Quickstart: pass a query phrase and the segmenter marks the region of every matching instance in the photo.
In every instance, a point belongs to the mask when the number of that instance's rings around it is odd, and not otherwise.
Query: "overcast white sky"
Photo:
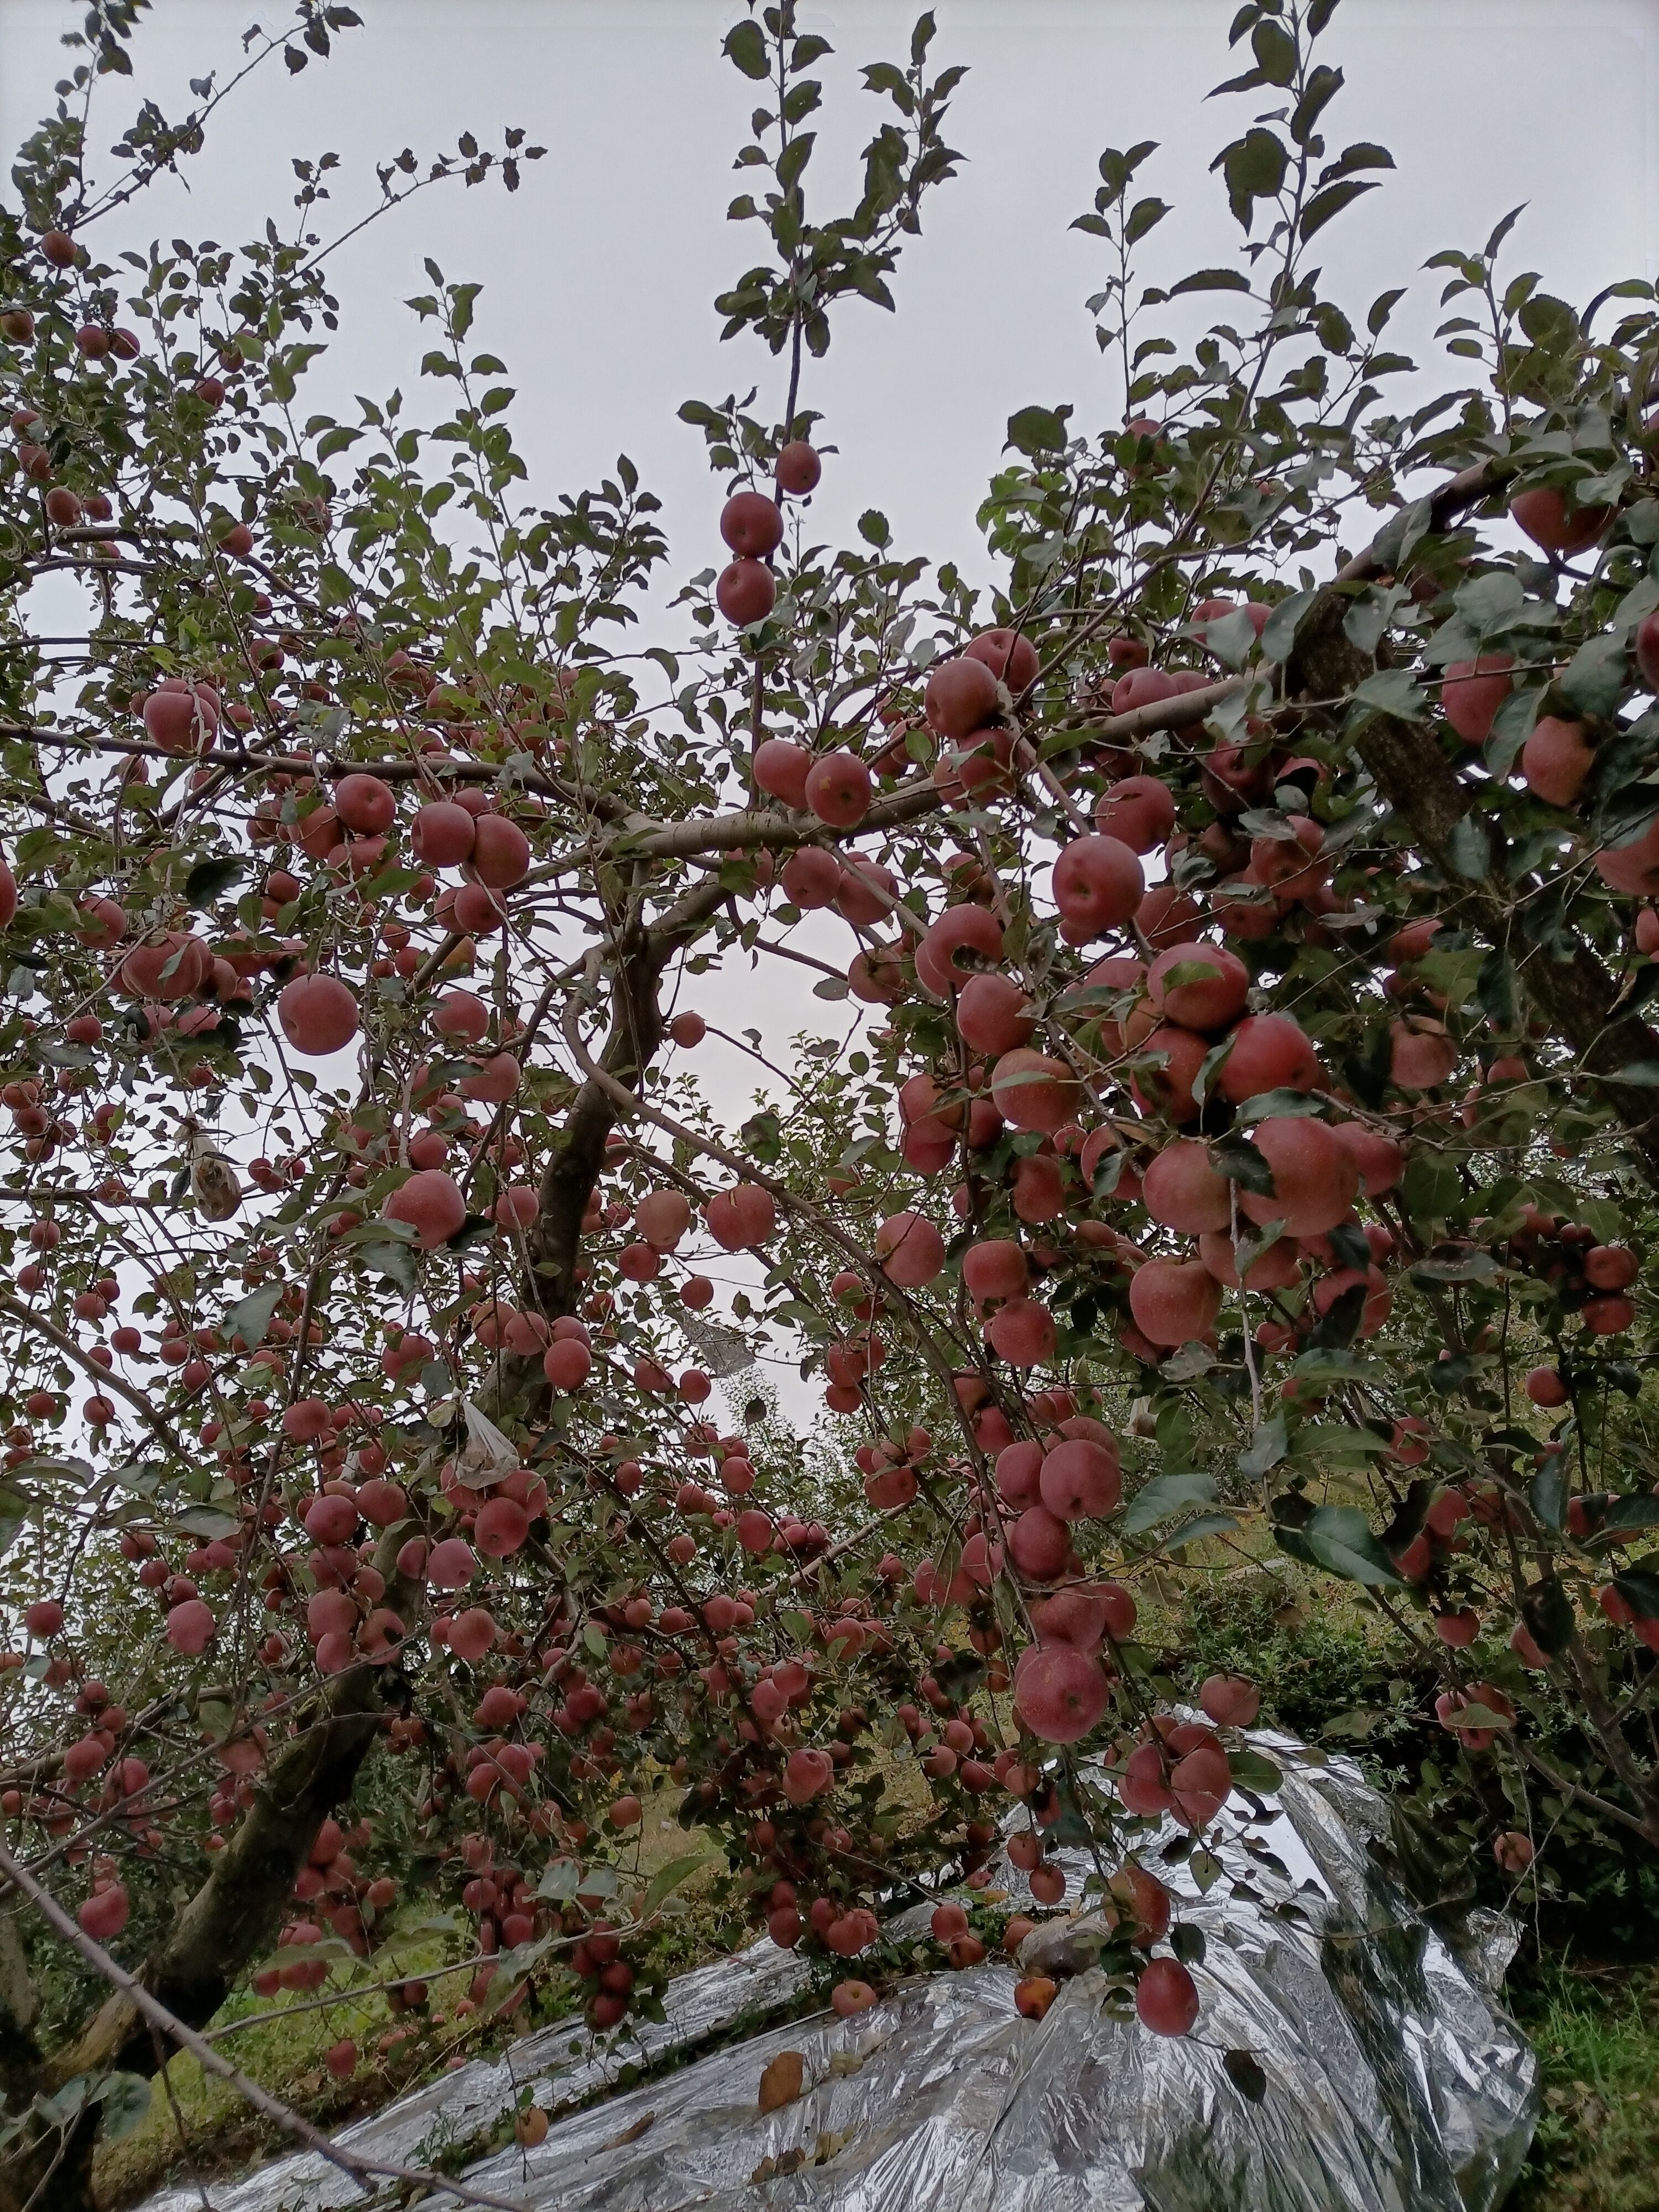
[[[116,246],[182,234],[236,244],[290,211],[295,156],[339,153],[331,235],[374,199],[374,163],[408,145],[430,157],[471,128],[487,143],[514,123],[550,149],[511,198],[498,185],[434,187],[334,258],[343,323],[314,400],[350,416],[352,393],[414,392],[423,335],[400,301],[428,286],[422,258],[483,285],[475,337],[505,357],[520,396],[514,428],[540,501],[597,478],[624,449],[664,500],[680,574],[721,558],[701,435],[674,419],[679,401],[763,384],[764,412],[781,409],[780,368],[750,340],[721,347],[711,300],[759,255],[760,229],[724,221],[755,91],[719,53],[740,0],[356,0],[366,26],[294,80],[271,64],[224,114],[207,152],[101,228]],[[969,64],[946,134],[965,157],[960,177],[933,196],[896,277],[897,317],[856,303],[840,319],[829,361],[810,368],[802,398],[827,416],[818,437],[838,446],[817,503],[825,534],[846,533],[867,506],[887,512],[901,545],[986,574],[972,518],[1014,408],[1071,399],[1080,428],[1103,421],[1111,398],[1081,302],[1102,281],[1102,247],[1066,227],[1091,203],[1102,147],[1160,141],[1139,181],[1175,207],[1144,251],[1148,282],[1231,259],[1239,238],[1208,161],[1248,119],[1256,94],[1203,105],[1207,89],[1245,64],[1224,46],[1235,0],[939,0],[933,62]],[[1372,138],[1393,149],[1399,170],[1328,231],[1328,290],[1358,311],[1386,286],[1415,284],[1395,325],[1407,349],[1426,359],[1438,280],[1415,273],[1443,246],[1480,246],[1499,216],[1525,201],[1507,265],[1540,270],[1546,286],[1582,301],[1609,282],[1655,271],[1659,0],[1346,0],[1322,46],[1349,81],[1326,117],[1332,147]],[[251,10],[231,0],[157,0],[135,44],[136,77],[106,84],[94,143],[107,149],[143,95],[174,117],[189,105],[188,78],[234,69]],[[883,109],[855,88],[862,63],[904,57],[914,7],[894,0],[827,0],[799,15],[836,47],[811,184],[852,195],[857,155]],[[0,137],[9,153],[47,107],[82,0],[0,0]],[[733,1027],[758,1020],[774,1048],[821,1006],[793,989],[799,969],[759,994],[744,975],[698,982],[696,1001]],[[708,1070],[727,1100],[747,1095],[750,1069],[708,1047]]]

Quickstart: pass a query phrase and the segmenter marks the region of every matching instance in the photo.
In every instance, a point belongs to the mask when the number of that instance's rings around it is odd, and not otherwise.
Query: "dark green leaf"
[[[1624,637],[1615,634],[1603,634],[1588,641],[1577,650],[1567,669],[1558,679],[1559,689],[1582,714],[1602,720],[1611,715],[1629,681],[1628,649]]]
[[[249,863],[245,857],[233,854],[215,856],[196,863],[185,879],[185,896],[189,905],[199,908],[210,907],[223,891],[246,872]]]
[[[1183,295],[1204,291],[1227,290],[1248,293],[1250,289],[1249,280],[1243,272],[1223,269],[1206,269],[1193,272],[1170,287],[1165,296],[1171,299]]]
[[[1376,180],[1348,179],[1331,185],[1316,194],[1304,207],[1300,222],[1300,235],[1304,241],[1312,237],[1344,208],[1360,195],[1377,188]]]
[[[1197,1927],[1188,1922],[1177,1922],[1170,1931],[1170,1946],[1176,1957],[1185,1965],[1201,1964],[1204,1958],[1206,1948],[1204,1936]]]
[[[1227,187],[1237,201],[1275,195],[1283,185],[1290,159],[1286,148],[1273,132],[1257,126],[1226,149],[1220,159]]]
[[[764,81],[769,75],[770,63],[765,34],[759,22],[746,19],[732,26],[723,42],[722,50],[745,76],[756,81]]]
[[[1267,1159],[1254,1143],[1246,1137],[1231,1134],[1213,1143],[1209,1149],[1210,1162],[1217,1173],[1255,1194],[1268,1197],[1274,1195],[1273,1175]]]
[[[1569,1646],[1576,1627],[1572,1603],[1560,1583],[1553,1576],[1530,1586],[1522,1595],[1521,1608],[1523,1623],[1540,1650],[1548,1656],[1556,1657]]]
[[[1296,77],[1298,58],[1295,40],[1272,17],[1264,17],[1255,24],[1251,35],[1251,46],[1265,82],[1281,88],[1291,86]]]
[[[1286,1418],[1282,1407],[1255,1429],[1250,1447],[1238,1457],[1239,1473],[1250,1480],[1259,1480],[1285,1456],[1288,1448]]]
[[[1625,1598],[1638,1619],[1659,1619],[1659,1554],[1649,1554],[1613,1576],[1613,1587]]]
[[[1136,1535],[1186,1506],[1213,1501],[1217,1494],[1214,1476],[1200,1472],[1165,1474],[1153,1478],[1135,1495],[1124,1515],[1121,1525],[1125,1535]]]
[[[1299,1534],[1315,1559],[1339,1576],[1373,1587],[1400,1587],[1404,1581],[1378,1542],[1363,1513],[1354,1507],[1327,1506],[1317,1508]]]
[[[224,1328],[228,1338],[240,1338],[251,1352],[263,1344],[276,1307],[288,1286],[279,1280],[257,1289],[240,1300],[225,1318]]]
[[[1533,1475],[1529,1487],[1529,1501],[1534,1515],[1543,1525],[1558,1533],[1564,1528],[1565,1493],[1563,1459],[1559,1452],[1547,1455]]]
[[[1006,444],[1031,457],[1045,453],[1062,452],[1067,441],[1066,421],[1073,410],[1069,404],[1049,409],[1031,405],[1019,410],[1008,419]]]
[[[1473,812],[1463,814],[1454,826],[1447,843],[1447,859],[1455,873],[1467,880],[1476,881],[1488,875],[1492,863],[1488,830]]]

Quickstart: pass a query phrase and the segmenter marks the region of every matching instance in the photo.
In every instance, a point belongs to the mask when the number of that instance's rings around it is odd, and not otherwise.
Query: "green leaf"
[[[1226,184],[1235,200],[1248,203],[1251,198],[1276,195],[1284,183],[1290,156],[1282,142],[1271,131],[1258,126],[1247,132],[1219,157]]]
[[[148,2114],[151,2100],[151,2084],[148,2079],[127,2071],[115,2071],[106,2075],[94,2093],[94,2100],[100,2107],[100,2137],[106,2142],[118,2142],[134,2133]]]
[[[1300,235],[1304,241],[1310,238],[1345,207],[1359,196],[1378,187],[1377,180],[1349,179],[1332,185],[1315,194],[1304,209],[1300,222]]]
[[[1035,405],[1024,407],[1008,418],[1006,444],[1031,457],[1045,453],[1062,452],[1067,441],[1066,424],[1073,409],[1068,404],[1048,409]]]
[[[1611,1542],[1631,1532],[1659,1526],[1659,1498],[1649,1493],[1640,1492],[1613,1498],[1607,1508],[1592,1541]]]
[[[1419,1153],[1412,1159],[1401,1185],[1402,1200],[1408,1215],[1415,1222],[1426,1223],[1450,1218],[1460,1210],[1463,1200],[1462,1186],[1455,1168],[1449,1161]]]
[[[205,1504],[193,1504],[184,1509],[173,1517],[179,1528],[208,1542],[228,1536],[241,1526],[239,1516]]]
[[[1553,1575],[1530,1586],[1523,1594],[1520,1606],[1523,1624],[1546,1656],[1557,1657],[1570,1645],[1576,1628],[1574,1608],[1561,1583]],[[1555,1455],[1548,1463],[1556,1468],[1559,1486],[1560,1459]],[[1561,1524],[1559,1509],[1557,1517],[1548,1524],[1559,1530]],[[1537,1510],[1537,1478],[1534,1478],[1534,1506]]]
[[[723,42],[722,51],[746,77],[757,82],[766,80],[769,75],[770,61],[765,36],[760,23],[752,19],[734,24]]]
[[[1247,1747],[1228,1753],[1229,1770],[1233,1779],[1245,1788],[1258,1794],[1268,1794],[1278,1790],[1283,1784],[1283,1771],[1273,1760],[1252,1747]]]
[[[1640,1619],[1659,1619],[1659,1554],[1649,1554],[1613,1576],[1613,1586],[1630,1604],[1634,1613]]]
[[[1171,1552],[1212,1535],[1236,1530],[1239,1524],[1235,1516],[1224,1510],[1218,1510],[1178,1524],[1161,1540],[1156,1548],[1161,1551]],[[1166,1362],[1163,1372],[1169,1373],[1170,1363]]]
[[[1608,1082],[1639,1088],[1659,1087],[1659,1060],[1643,1060],[1629,1063],[1607,1075],[1603,1079]]]
[[[1628,650],[1626,640],[1619,635],[1606,634],[1589,640],[1579,648],[1567,669],[1558,679],[1558,687],[1583,714],[1602,720],[1612,714],[1628,683]]]
[[[1307,589],[1291,595],[1276,604],[1263,629],[1260,641],[1263,659],[1283,665],[1290,659],[1298,625],[1321,594],[1316,589]]]
[[[1296,40],[1275,20],[1265,16],[1255,25],[1250,41],[1258,68],[1266,82],[1277,87],[1287,88],[1295,82],[1298,59]]]
[[[1149,196],[1136,203],[1126,219],[1124,229],[1125,245],[1132,246],[1149,233],[1169,210],[1168,204]]]
[[[1170,287],[1165,297],[1170,299],[1185,295],[1206,291],[1227,290],[1249,293],[1250,289],[1249,278],[1242,272],[1225,269],[1205,269],[1193,272]]]
[[[1255,1194],[1272,1198],[1275,1194],[1272,1170],[1266,1158],[1249,1138],[1234,1133],[1215,1142],[1209,1148],[1210,1162],[1217,1173]]]
[[[1337,1575],[1373,1587],[1401,1587],[1404,1580],[1380,1546],[1363,1513],[1355,1507],[1325,1506],[1316,1509],[1298,1534],[1313,1558]]]
[[[1410,672],[1401,668],[1377,672],[1364,679],[1353,692],[1356,702],[1400,719],[1413,720],[1423,719],[1428,702]]]
[[[1455,872],[1468,881],[1479,881],[1489,873],[1492,864],[1489,835],[1484,824],[1471,811],[1459,817],[1447,842],[1447,859]]]
[[[686,1855],[667,1862],[653,1875],[646,1892],[641,1917],[648,1919],[667,1898],[690,1880],[703,1867],[712,1863],[719,1855],[712,1852],[699,1852]]]
[[[385,1240],[363,1244],[357,1255],[366,1269],[412,1295],[417,1287],[418,1281],[412,1249],[404,1243]]]
[[[191,869],[185,881],[185,896],[188,904],[198,909],[210,906],[221,894],[246,872],[249,864],[245,856],[222,854],[199,861]]]
[[[1282,1407],[1255,1428],[1249,1449],[1239,1455],[1238,1466],[1240,1474],[1252,1480],[1258,1480],[1285,1457],[1288,1448],[1286,1418]]]
[[[273,1316],[287,1286],[285,1283],[279,1281],[260,1287],[242,1298],[226,1317],[224,1325],[228,1337],[242,1339],[251,1352],[264,1342]]]
[[[1195,1471],[1163,1474],[1153,1478],[1135,1495],[1124,1515],[1121,1525],[1125,1535],[1136,1535],[1179,1510],[1191,1505],[1212,1502],[1218,1495],[1214,1476],[1205,1472]]]

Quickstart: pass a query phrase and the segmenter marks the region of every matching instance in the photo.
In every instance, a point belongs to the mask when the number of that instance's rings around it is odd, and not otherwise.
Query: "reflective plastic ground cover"
[[[538,2148],[501,2152],[462,2168],[465,2180],[538,2212],[1494,2212],[1522,2162],[1536,2113],[1534,2060],[1495,1995],[1514,1935],[1495,1915],[1476,1916],[1452,1945],[1382,1873],[1368,1844],[1387,1832],[1387,1808],[1346,1759],[1313,1758],[1287,1739],[1257,1730],[1249,1740],[1283,1768],[1283,1786],[1253,1808],[1236,1794],[1212,1839],[1223,1871],[1202,1896],[1187,1869],[1158,1856],[1179,1831],[1142,1841],[1142,1856],[1182,1895],[1182,1917],[1204,1934],[1200,2021],[1189,2039],[1158,2039],[1110,2007],[1097,1969],[1069,1978],[1042,2021],[1022,2020],[1012,2002],[1018,1969],[1002,1963],[911,1977],[852,2021],[823,2012],[767,2027],[811,1982],[805,1962],[765,1942],[676,1981],[663,2027],[641,2026],[638,2044],[607,2053],[564,2024],[520,2039],[501,2060],[472,2063],[345,2131],[343,2143],[414,2164],[485,2130],[527,2081],[558,2120]],[[347,2178],[313,2155],[283,2158],[205,2192],[214,2212],[307,2212],[364,2200]],[[785,2050],[805,2060],[800,2098],[763,2116],[757,2100],[762,2069]],[[738,2031],[735,2039],[591,2105],[625,2059],[657,2064]],[[1259,2101],[1237,2086],[1222,2062],[1227,2050],[1249,2051],[1267,2080]],[[143,2212],[201,2212],[203,2194],[191,2183],[153,2197]],[[896,1933],[926,1928],[926,1904],[898,1917]],[[1075,1898],[1091,1861],[1065,1852]]]

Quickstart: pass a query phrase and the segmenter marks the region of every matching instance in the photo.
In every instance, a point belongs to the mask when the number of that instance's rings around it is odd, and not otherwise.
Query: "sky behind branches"
[[[101,252],[179,236],[234,244],[293,217],[294,160],[340,155],[320,232],[343,233],[378,198],[374,165],[410,146],[424,164],[471,129],[488,146],[515,123],[549,150],[510,198],[498,183],[435,185],[343,246],[329,264],[343,327],[305,389],[311,405],[356,420],[355,396],[402,387],[415,420],[435,420],[453,398],[416,374],[430,336],[402,302],[432,288],[422,259],[483,287],[471,342],[503,356],[519,397],[512,422],[538,503],[600,477],[624,450],[664,501],[676,580],[723,560],[702,435],[675,418],[680,401],[759,388],[763,417],[781,412],[784,367],[748,338],[722,347],[712,299],[762,254],[762,231],[725,220],[755,88],[719,52],[739,0],[356,0],[366,25],[295,78],[270,64],[220,116],[205,152],[100,227]],[[1232,261],[1240,240],[1209,163],[1262,94],[1204,102],[1210,88],[1245,65],[1225,47],[1233,0],[939,0],[932,65],[968,64],[945,134],[965,158],[958,179],[931,195],[893,283],[899,313],[849,302],[826,362],[809,364],[801,392],[832,453],[812,511],[814,538],[846,541],[867,507],[887,514],[898,550],[952,559],[975,580],[993,578],[973,518],[1017,407],[1071,401],[1079,429],[1116,421],[1121,404],[1082,301],[1104,281],[1104,247],[1068,227],[1091,204],[1102,147],[1159,140],[1136,184],[1173,206],[1141,251],[1147,283]],[[1479,249],[1500,216],[1525,202],[1504,263],[1580,301],[1626,275],[1654,276],[1659,234],[1659,0],[1346,0],[1321,50],[1345,68],[1348,87],[1326,114],[1332,150],[1361,138],[1389,145],[1399,168],[1324,234],[1325,290],[1358,320],[1379,290],[1410,283],[1389,337],[1428,367],[1401,398],[1443,382],[1431,342],[1440,282],[1420,264],[1445,246]],[[856,88],[863,63],[904,58],[915,9],[905,0],[829,0],[799,15],[835,46],[808,191],[817,213],[853,204],[862,147],[885,110]],[[135,77],[101,87],[92,143],[101,156],[143,97],[174,118],[190,106],[189,78],[234,71],[252,0],[158,0],[134,42]],[[769,1058],[788,1063],[793,1031],[844,1028],[848,1012],[811,999],[809,971],[769,962],[754,978],[735,956],[724,975],[696,979],[681,995],[728,1032],[758,1027]],[[82,0],[0,0],[0,127],[10,149],[48,108]],[[696,1057],[717,1112],[738,1119],[763,1069],[713,1039]],[[848,932],[818,920],[797,941],[844,964]],[[1217,310],[1215,296],[1183,302],[1190,336]]]

